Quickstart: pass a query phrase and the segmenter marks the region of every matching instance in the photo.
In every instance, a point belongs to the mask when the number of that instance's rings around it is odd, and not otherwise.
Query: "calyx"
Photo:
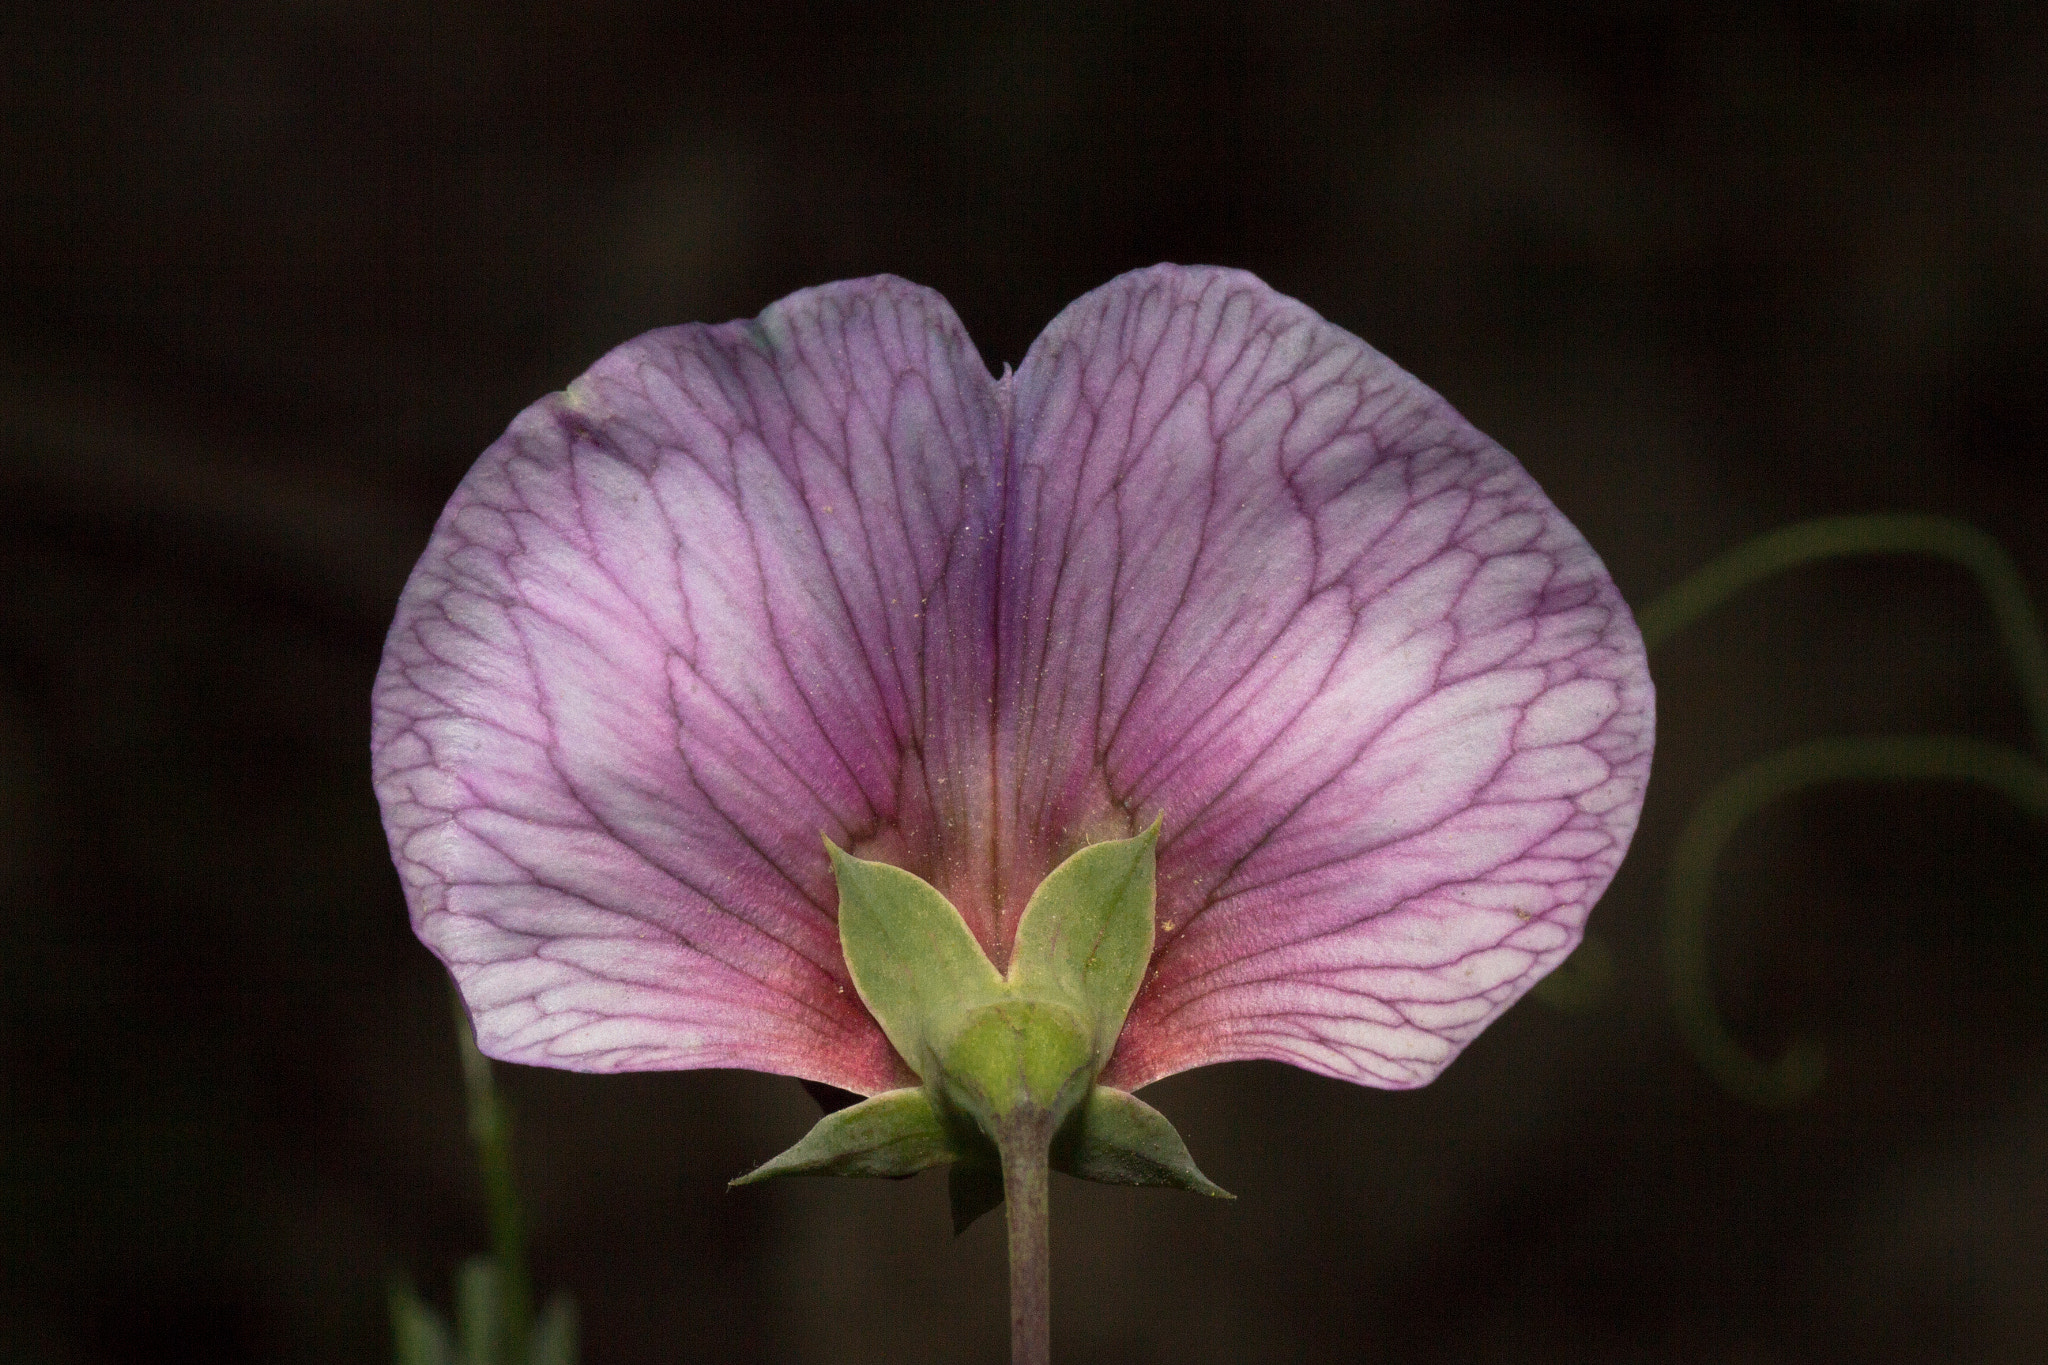
[[[949,1162],[956,1231],[1002,1202],[1001,1152],[1027,1146],[1049,1154],[1051,1168],[1103,1183],[1164,1186],[1229,1197],[1199,1172],[1169,1121],[1133,1095],[1096,1084],[1143,978],[1153,943],[1157,825],[1133,838],[1093,844],[1072,855],[1039,884],[1020,920],[1007,974],[998,973],[954,906],[929,884],[899,867],[855,858],[826,841],[838,885],[842,947],[856,990],[922,1085],[878,1094],[824,1117],[801,1141],[732,1184],[803,1174],[900,1178]]]

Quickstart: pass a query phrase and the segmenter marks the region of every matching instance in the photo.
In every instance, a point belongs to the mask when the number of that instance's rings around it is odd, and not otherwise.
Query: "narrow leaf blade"
[[[394,1337],[394,1354],[397,1365],[456,1365],[453,1342],[445,1319],[421,1299],[409,1285],[399,1281],[392,1284],[389,1293],[389,1305]]]
[[[578,1365],[578,1315],[573,1297],[565,1292],[557,1292],[551,1299],[533,1329],[528,1352],[528,1365]]]
[[[456,1311],[457,1333],[463,1365],[500,1365],[504,1358],[503,1296],[496,1263],[491,1258],[479,1256],[467,1260],[458,1271],[456,1289]]]

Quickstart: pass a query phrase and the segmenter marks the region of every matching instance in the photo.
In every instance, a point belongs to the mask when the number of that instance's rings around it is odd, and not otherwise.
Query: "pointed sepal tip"
[[[753,1170],[729,1182],[732,1188],[780,1177],[823,1176],[902,1178],[958,1159],[967,1152],[939,1114],[924,1088],[909,1087],[880,1094],[825,1116],[795,1145]]]
[[[1180,1189],[1217,1198],[1236,1198],[1207,1178],[1196,1166],[1181,1136],[1163,1115],[1130,1093],[1099,1085],[1092,1087],[1086,1102],[1052,1144],[1052,1169],[1099,1183]]]

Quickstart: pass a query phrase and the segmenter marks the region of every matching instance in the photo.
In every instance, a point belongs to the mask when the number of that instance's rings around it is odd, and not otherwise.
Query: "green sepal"
[[[942,1119],[925,1089],[912,1087],[885,1092],[821,1118],[805,1137],[783,1153],[728,1184],[739,1186],[779,1177],[818,1176],[901,1178],[959,1159],[968,1152]]]
[[[948,1192],[954,1232],[958,1237],[981,1217],[1002,1205],[1005,1197],[1002,1173],[998,1166],[988,1161],[969,1159],[957,1163],[949,1169]]]
[[[1071,1008],[1046,1000],[1008,999],[977,1009],[964,1019],[958,1032],[945,1041],[934,1086],[943,1105],[972,1119],[979,1131],[1000,1145],[1007,1118],[1034,1114],[1048,1139],[1081,1101],[1100,1064],[1091,1046],[1088,1022]]]
[[[1107,1184],[1176,1188],[1220,1198],[1235,1198],[1200,1173],[1180,1136],[1166,1117],[1130,1093],[1097,1084],[1091,1090],[1085,1103],[1055,1139],[1051,1153],[1051,1168],[1080,1178]]]
[[[917,875],[891,865],[852,857],[826,839],[839,894],[838,924],[843,952],[857,991],[898,1053],[922,1079],[932,1080],[935,1050],[957,1029],[962,1014],[1007,996],[1007,987],[955,907],[940,893]]]
[[[1116,1042],[1148,966],[1155,935],[1156,850],[1161,824],[1131,838],[1090,845],[1065,860],[1035,889],[1020,918],[1006,974],[999,974],[959,913],[936,889],[904,869],[851,857],[826,840],[839,892],[839,926],[845,959],[859,995],[924,1087],[890,1092],[825,1117],[797,1146],[732,1183],[736,1185],[787,1175],[905,1176],[950,1161],[949,1194],[956,1234],[1005,1201],[999,1153],[1048,1149],[1052,1168],[1097,1182],[1185,1189],[1214,1197],[1231,1197],[1200,1173],[1169,1121],[1134,1096],[1093,1084]]]
[[[1073,854],[1042,881],[1028,901],[1018,926],[1006,984],[1022,997],[1062,1001],[1079,1012],[1093,1024],[1093,1044],[1099,1061],[1107,1059],[1142,982],[1154,941],[1155,853],[1161,826],[1158,821],[1137,837],[1094,844]]]
[[[1163,1115],[1130,1093],[1097,1085],[1055,1138],[1050,1153],[1052,1170],[1097,1183],[1158,1188],[1175,1188],[1222,1199],[1236,1198],[1200,1173],[1178,1132]],[[1005,1201],[1000,1170],[982,1157],[966,1157],[949,1170],[949,1199],[956,1236]]]

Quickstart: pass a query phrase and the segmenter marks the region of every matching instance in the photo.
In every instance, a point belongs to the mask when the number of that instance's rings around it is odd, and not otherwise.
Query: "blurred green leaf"
[[[456,1317],[462,1365],[507,1365],[504,1302],[498,1268],[491,1258],[480,1256],[466,1261],[458,1273],[456,1296]]]
[[[557,1292],[528,1334],[524,1350],[515,1347],[505,1311],[498,1266],[489,1258],[480,1256],[465,1262],[458,1275],[456,1289],[456,1330],[452,1332],[446,1318],[426,1302],[403,1279],[393,1279],[389,1298],[396,1352],[396,1365],[575,1365],[578,1358],[578,1315],[574,1299],[568,1292]]]
[[[528,1353],[528,1365],[576,1365],[578,1354],[578,1315],[573,1297],[565,1292],[557,1292],[551,1298],[534,1327]]]
[[[400,1281],[394,1281],[389,1292],[389,1306],[394,1336],[396,1365],[457,1365],[448,1325],[440,1314],[420,1299],[410,1285]]]

